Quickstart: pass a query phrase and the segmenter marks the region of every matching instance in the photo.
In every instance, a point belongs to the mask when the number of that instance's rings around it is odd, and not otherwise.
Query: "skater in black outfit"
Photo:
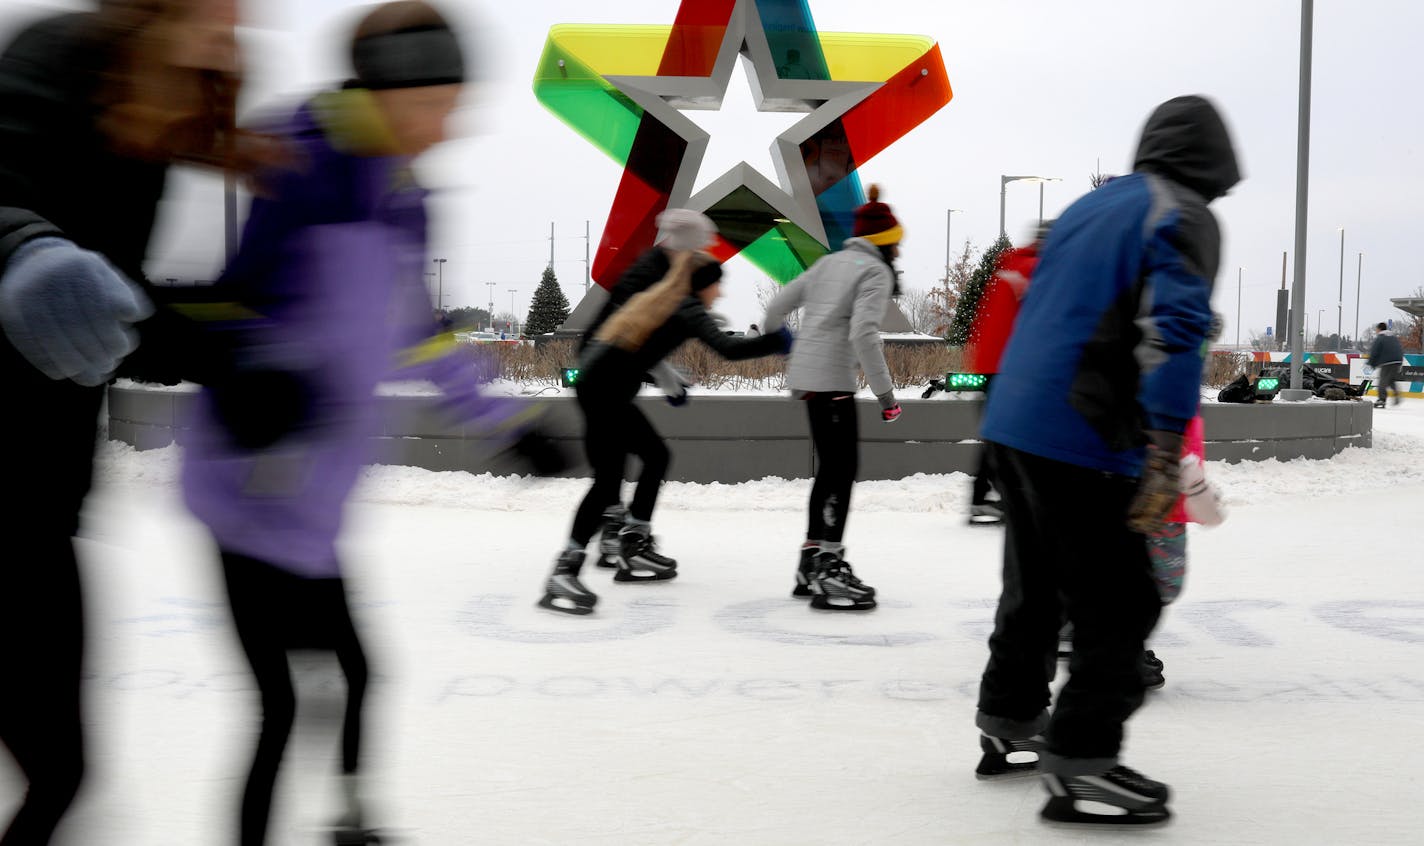
[[[85,769],[80,679],[85,645],[82,587],[72,542],[91,479],[99,416],[106,384],[122,366],[122,375],[175,384],[182,378],[198,379],[212,360],[187,345],[188,330],[143,277],[143,265],[170,163],[178,161],[235,168],[265,144],[233,131],[232,118],[239,80],[232,2],[195,3],[153,0],[106,0],[96,11],[49,15],[21,29],[0,55],[0,379],[7,389],[7,410],[0,417],[0,441],[12,447],[4,468],[12,490],[0,520],[8,551],[0,562],[0,741],[12,752],[29,789],[0,841],[6,846],[46,844],[78,791]]]
[[[982,730],[980,776],[1034,770],[1010,761],[1011,751],[1033,751],[1050,797],[1041,814],[1046,820],[1071,823],[1152,824],[1169,820],[1169,788],[1119,763],[1125,723],[1145,698],[1139,662],[1162,609],[1145,537],[1160,528],[1180,496],[1179,462],[1184,431],[1197,411],[1204,342],[1211,325],[1210,298],[1219,263],[1220,230],[1207,206],[1241,179],[1227,128],[1212,103],[1190,95],[1165,102],[1154,111],[1142,132],[1132,174],[1115,179],[1075,202],[1057,221],[1045,244],[987,404],[982,431],[1004,499],[1006,526],[1002,588],[980,690],[976,725]],[[1065,620],[1074,626],[1069,676],[1049,714],[1059,629]],[[1115,814],[1094,813],[1088,801],[1115,806]],[[1062,362],[1075,362],[1073,372],[1061,373]]]
[[[569,614],[590,614],[598,598],[579,579],[588,543],[602,526],[605,533],[599,549],[604,559],[618,568],[615,581],[665,581],[677,577],[677,561],[658,552],[651,530],[652,511],[671,456],[659,435],[634,402],[644,379],[652,377],[676,406],[686,401],[686,383],[663,359],[687,339],[699,339],[725,358],[739,360],[788,351],[791,337],[785,329],[752,338],[738,338],[725,334],[707,310],[720,293],[721,266],[701,250],[713,243],[717,229],[705,215],[684,209],[670,209],[658,216],[659,242],[635,262],[611,293],[609,301],[585,337],[576,392],[585,420],[585,450],[595,478],[576,511],[569,539],[546,583],[540,606]],[[625,511],[620,504],[620,494],[626,460],[631,453],[643,462],[633,498]]]
[[[355,775],[359,772],[363,705],[369,677],[368,664],[351,617],[343,578],[304,578],[253,557],[224,550],[221,560],[234,626],[260,691],[262,726],[249,771],[240,809],[241,843],[257,845],[264,843],[274,788],[296,712],[296,699],[288,653],[297,649],[327,650],[335,654],[347,686],[341,741],[342,786],[349,809],[360,806]],[[353,812],[353,824],[339,826],[335,832],[337,843],[363,844],[379,842],[355,824],[360,812]]]

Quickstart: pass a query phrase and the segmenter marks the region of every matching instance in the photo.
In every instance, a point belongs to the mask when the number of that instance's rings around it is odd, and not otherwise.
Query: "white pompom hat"
[[[718,232],[716,225],[708,216],[699,212],[682,208],[669,208],[660,213],[656,219],[658,234],[654,244],[675,251],[706,249],[715,243]]]

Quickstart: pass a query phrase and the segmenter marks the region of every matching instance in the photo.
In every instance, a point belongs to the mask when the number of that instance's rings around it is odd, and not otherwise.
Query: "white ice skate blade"
[[[582,605],[568,597],[560,596],[547,597],[538,603],[536,607],[564,615],[577,615],[582,616],[591,614],[594,610],[593,605]]]
[[[1041,821],[1051,827],[1067,831],[1121,831],[1126,829],[1152,828],[1164,825],[1171,820],[1170,811],[1164,806],[1154,809],[1162,812],[1160,817],[1150,819],[1141,817],[1138,813],[1116,805],[1091,800],[1075,799],[1073,803],[1074,819],[1057,819],[1041,814]],[[1151,808],[1138,809],[1143,812]]]
[[[867,606],[856,604],[854,600],[846,599],[842,601],[827,600],[823,606],[813,603],[808,606],[813,612],[829,614],[841,614],[846,612],[865,613],[876,610],[878,604]]]

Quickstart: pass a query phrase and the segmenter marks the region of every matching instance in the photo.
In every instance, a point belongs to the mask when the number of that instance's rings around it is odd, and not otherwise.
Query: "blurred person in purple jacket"
[[[262,725],[241,805],[241,844],[264,843],[277,773],[297,706],[287,656],[291,649],[332,650],[348,683],[340,758],[345,806],[334,828],[337,843],[378,842],[363,817],[357,778],[368,664],[349,611],[336,545],[345,503],[366,461],[371,436],[378,432],[377,384],[388,377],[428,378],[442,388],[451,421],[477,425],[512,443],[531,425],[515,400],[481,397],[472,360],[435,324],[420,272],[426,262],[426,193],[414,180],[410,160],[445,138],[445,121],[461,94],[467,66],[458,39],[433,6],[410,0],[379,5],[357,24],[350,54],[356,77],[339,90],[321,93],[302,105],[276,131],[295,146],[295,167],[270,173],[259,185],[237,254],[218,283],[236,308],[215,330],[239,339],[229,345],[239,351],[235,377],[203,392],[186,452],[182,483],[188,507],[211,531],[220,555],[236,632],[260,688]]]

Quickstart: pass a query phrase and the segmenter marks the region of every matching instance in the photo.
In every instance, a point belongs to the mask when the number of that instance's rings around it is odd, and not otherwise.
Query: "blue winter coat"
[[[1129,476],[1140,475],[1147,429],[1182,432],[1198,407],[1203,345],[1211,323],[1210,299],[1219,261],[1220,234],[1207,203],[1226,192],[1240,177],[1226,127],[1210,102],[1198,97],[1181,97],[1160,105],[1144,128],[1132,174],[1112,180],[1074,203],[1060,216],[1048,236],[987,403],[982,430],[983,438],[1056,461]]]

